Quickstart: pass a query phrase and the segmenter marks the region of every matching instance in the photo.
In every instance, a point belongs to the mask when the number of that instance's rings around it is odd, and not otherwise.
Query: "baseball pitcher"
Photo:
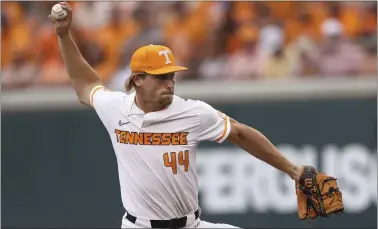
[[[204,102],[181,98],[174,95],[175,72],[187,70],[187,68],[176,65],[173,53],[168,47],[157,45],[149,45],[137,49],[132,56],[130,65],[132,73],[125,84],[126,92],[135,89],[134,93],[128,94],[121,92],[107,90],[96,73],[83,58],[69,32],[72,19],[72,7],[63,1],[61,7],[68,12],[64,19],[58,20],[50,15],[58,38],[60,49],[70,80],[79,100],[85,105],[93,107],[109,134],[117,160],[122,200],[126,212],[122,220],[122,228],[236,228],[226,224],[214,224],[201,220],[201,210],[198,204],[198,183],[196,171],[196,148],[200,141],[208,140],[218,142],[229,141],[255,157],[284,172],[297,182],[298,190],[302,190],[300,184],[306,183],[304,188],[311,188],[310,180],[316,171],[306,173],[306,181],[302,181],[304,167],[295,165],[289,161],[258,131],[231,118]],[[308,209],[307,205],[301,202],[302,216]],[[302,195],[305,203],[307,195]],[[312,210],[311,217],[316,214]]]

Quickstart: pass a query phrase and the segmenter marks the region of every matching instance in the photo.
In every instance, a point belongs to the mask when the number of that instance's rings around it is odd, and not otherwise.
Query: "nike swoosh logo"
[[[125,124],[131,123],[129,121],[127,122],[122,123],[122,121],[120,119],[118,125],[119,123],[119,126],[127,125]]]

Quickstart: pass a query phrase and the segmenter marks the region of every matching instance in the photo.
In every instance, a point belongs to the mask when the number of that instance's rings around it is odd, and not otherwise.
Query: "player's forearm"
[[[79,97],[81,93],[87,85],[95,84],[98,83],[102,83],[99,77],[92,67],[88,64],[81,54],[79,50],[71,36],[69,32],[66,36],[58,36],[59,43],[61,54],[63,58],[64,63],[72,85],[75,89]]]
[[[238,146],[246,151],[255,157],[269,164],[279,170],[289,175],[292,179],[296,180],[299,176],[301,172],[301,168],[295,165],[285,158],[278,150],[263,134],[256,130],[246,125],[240,124],[240,129],[238,135]]]

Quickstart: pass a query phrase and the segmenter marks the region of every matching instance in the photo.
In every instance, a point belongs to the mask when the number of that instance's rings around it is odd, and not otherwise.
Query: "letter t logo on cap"
[[[165,57],[165,64],[169,64],[172,63],[170,59],[169,58],[168,53],[169,55],[169,50],[163,50],[158,52],[159,56],[164,55]]]

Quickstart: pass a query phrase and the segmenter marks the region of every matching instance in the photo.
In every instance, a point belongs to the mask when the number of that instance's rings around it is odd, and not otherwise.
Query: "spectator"
[[[203,36],[206,36],[206,24],[205,19],[202,18],[206,12],[202,11],[196,15],[193,14],[200,8],[203,3],[197,3],[192,11],[188,4],[181,2],[176,2],[171,5],[170,11],[171,15],[171,20],[167,21],[163,26],[164,36],[164,40],[171,49],[175,51],[176,62],[184,66],[188,66],[188,71],[177,72],[177,79],[182,80],[191,79],[196,73],[192,70],[195,70],[194,61],[196,53],[192,51],[196,46],[201,46],[204,39]]]
[[[71,27],[71,34],[81,53],[84,58],[93,68],[96,68],[104,62],[106,58],[105,56],[105,52],[104,47],[100,46],[97,42],[94,41],[93,37],[89,36],[86,32],[82,31],[77,28],[73,27],[72,29]]]
[[[25,52],[29,52],[29,48],[31,47],[33,41],[31,36],[32,32],[31,27],[29,21],[23,19],[24,10],[23,7],[16,2],[6,2],[1,4],[4,8],[2,12],[5,16],[5,22],[6,42],[8,42],[9,48],[11,48],[18,51],[22,50]],[[10,51],[10,56],[14,55]],[[7,57],[11,59],[13,57]]]
[[[40,68],[40,75],[36,76],[35,83],[46,86],[49,85],[67,85],[68,79],[59,50],[59,47],[55,33],[51,28],[51,27],[46,24],[40,28],[39,35],[39,39],[35,40],[34,46],[32,50],[35,55],[35,62]]]
[[[96,32],[96,42],[103,48],[105,56],[104,61],[95,68],[98,72],[104,82],[108,82],[117,69],[117,64],[121,53],[121,49],[124,43],[128,41],[133,36],[137,33],[137,25],[128,18],[122,16],[124,12],[119,8],[115,5],[112,5],[111,13],[111,17],[109,23],[102,28]]]
[[[227,5],[225,5],[226,10],[225,11],[224,20],[218,28],[218,30],[216,33],[217,38],[222,45],[222,52],[225,53],[229,53],[233,52],[236,48],[234,47],[234,43],[232,42],[233,36],[238,26],[237,23],[233,17],[233,10],[232,10],[235,6],[236,2],[222,2]]]
[[[27,87],[31,85],[36,81],[38,73],[38,67],[35,62],[33,62],[28,58],[27,53],[23,50],[12,50],[14,54],[12,58],[2,71],[2,88],[4,89],[23,88]]]
[[[56,60],[48,62],[44,63],[43,62],[43,67],[40,68],[41,71],[39,75],[36,76],[36,84],[44,86],[65,86],[69,85],[69,78],[67,74],[64,66],[62,62],[57,60]]]
[[[362,24],[360,32],[358,41],[367,51],[373,55],[375,54],[376,56],[377,46],[377,2],[375,2],[368,5],[367,4],[364,8],[365,12],[361,16]]]
[[[265,54],[264,56],[265,58],[261,60],[261,64],[259,70],[261,77],[266,79],[269,78],[289,78],[297,76],[299,72],[300,68],[299,56],[297,50],[285,47],[283,29],[276,25],[268,25],[263,28],[260,32],[260,42],[259,40],[261,51]]]
[[[123,54],[121,54],[119,61],[117,64],[117,71],[110,80],[108,84],[107,85],[108,88],[112,90],[123,91],[125,91],[125,89],[124,85],[129,76],[130,76],[131,72],[130,66],[128,64],[128,59],[129,57]]]
[[[271,9],[268,5],[262,2],[256,2],[255,5],[256,16],[255,21],[258,28],[261,28],[272,23],[274,23],[275,18],[274,17],[272,14]]]
[[[242,46],[239,50],[232,54],[230,56],[223,70],[225,75],[225,78],[229,80],[248,80],[253,79],[258,77],[258,70],[262,56],[261,50],[258,49],[257,43],[258,31],[254,26],[250,24],[246,24],[239,29],[237,33],[237,39],[241,41]]]
[[[319,49],[316,43],[316,29],[315,24],[313,20],[313,16],[305,10],[298,12],[298,16],[293,19],[286,22],[285,25],[286,38],[288,41],[288,49],[297,54],[298,56],[299,65],[298,74],[305,76],[313,75],[317,73],[317,63],[319,59]]]
[[[130,39],[124,42],[123,47],[122,46],[123,51],[122,52],[126,55],[130,56],[136,48],[144,45],[153,44],[164,44],[163,36],[161,28],[158,27],[151,14],[152,9],[150,9],[155,3],[151,3],[141,2],[138,6],[133,13],[132,18],[133,18],[138,29]]]
[[[1,67],[3,67],[7,65],[10,61],[11,56],[12,54],[11,45],[11,41],[9,38],[9,34],[10,28],[8,19],[2,11],[1,14]]]
[[[324,38],[323,42],[320,47],[321,51],[321,56],[319,62],[319,75],[326,77],[336,77],[356,76],[360,74],[364,58],[364,51],[359,47],[355,44],[351,42],[348,38],[343,35],[344,27],[338,19],[333,18],[329,18],[323,22],[321,29]]]
[[[28,21],[32,21],[40,25],[42,25],[46,24],[51,25],[51,21],[46,20],[46,15],[49,15],[54,4],[56,4],[55,2],[49,1],[38,1],[32,2],[27,1],[23,3],[23,4],[25,8]]]
[[[364,4],[364,8],[366,12],[362,16],[362,21],[363,21],[360,35],[359,44],[367,51],[367,55],[364,61],[362,73],[361,74],[367,75],[375,77],[377,76],[377,2],[368,2],[371,4]]]
[[[199,70],[198,74],[202,77],[203,80],[221,80],[225,78],[225,76],[229,71],[229,69],[224,67],[226,63],[226,57],[221,51],[223,50],[218,45],[222,43],[217,42],[217,38],[213,37],[207,42],[205,49],[205,57],[201,62],[199,66]]]
[[[73,25],[77,28],[84,31],[89,32],[93,30],[99,29],[105,26],[110,20],[112,12],[112,2],[102,2],[84,1],[78,3],[75,10],[73,21]]]

